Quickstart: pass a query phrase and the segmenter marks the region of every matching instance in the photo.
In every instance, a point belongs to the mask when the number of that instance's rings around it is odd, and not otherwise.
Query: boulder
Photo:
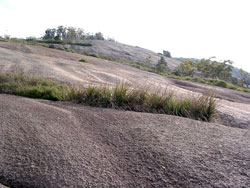
[[[163,54],[166,58],[167,57],[171,58],[171,53],[168,51],[163,50]]]

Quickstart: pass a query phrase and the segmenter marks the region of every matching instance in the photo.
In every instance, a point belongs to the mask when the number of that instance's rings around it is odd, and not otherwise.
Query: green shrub
[[[57,48],[59,50],[66,51],[66,49],[60,46]]]
[[[214,85],[225,88],[227,87],[227,83],[225,81],[221,80],[220,80]]]
[[[99,54],[95,53],[83,52],[82,53],[83,55],[90,56],[98,58],[100,58]]]
[[[82,57],[79,61],[79,62],[83,62],[87,63],[89,61],[83,58]]]
[[[84,46],[94,46],[90,43],[84,43],[76,42],[72,42],[69,41],[65,43],[68,44],[73,45]]]

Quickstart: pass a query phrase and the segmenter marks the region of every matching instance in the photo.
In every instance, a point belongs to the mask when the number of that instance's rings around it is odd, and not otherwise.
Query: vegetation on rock
[[[165,58],[161,56],[160,60],[159,60],[157,65],[155,67],[156,72],[163,73],[167,71],[168,71],[168,66],[166,61]]]
[[[88,88],[79,87],[68,87],[70,86],[58,82],[37,77],[13,73],[0,73],[0,93],[12,94],[26,97],[65,101],[65,100],[72,101],[77,101],[75,102],[91,106],[127,110],[141,112],[167,114],[184,117],[205,121],[210,121],[214,119],[216,115],[215,111],[216,105],[216,101],[212,92],[207,95],[201,95],[200,97],[184,98],[182,99],[173,97],[173,92],[167,91],[161,93],[158,91],[154,93],[144,90],[136,90],[127,86],[126,84],[122,84],[115,87],[114,88],[89,86]]]

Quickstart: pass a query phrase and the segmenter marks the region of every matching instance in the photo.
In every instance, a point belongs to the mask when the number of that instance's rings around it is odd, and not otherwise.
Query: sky
[[[24,38],[30,36],[41,37],[44,32],[47,28],[54,28],[60,25],[78,27],[82,28],[87,32],[102,32],[106,36],[113,38],[119,42],[149,49],[156,52],[162,52],[162,50],[170,51],[173,57],[202,58],[208,58],[214,56],[219,60],[233,60],[236,67],[241,68],[250,72],[250,4],[250,0],[125,0],[72,0],[68,1],[60,0],[0,0],[0,36],[7,34],[13,37],[20,37]]]

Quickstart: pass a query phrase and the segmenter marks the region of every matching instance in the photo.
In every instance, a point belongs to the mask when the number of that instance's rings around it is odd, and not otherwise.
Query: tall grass
[[[68,87],[65,85],[56,82],[41,78],[32,76],[28,76],[23,74],[9,73],[0,73],[0,93],[4,93],[11,94],[28,97],[33,98],[38,98],[52,100],[65,100],[68,94]]]
[[[125,84],[121,84],[114,88],[90,86],[86,89],[72,88],[70,93],[71,93],[70,101],[76,99],[77,102],[91,106],[95,106],[100,107],[117,109],[122,110],[126,110],[140,112],[144,112],[162,114],[167,114],[184,117],[205,121],[209,121],[213,120],[216,116],[216,102],[214,94],[210,92],[199,97],[191,97],[183,99],[174,98],[173,92],[165,92],[161,94],[157,92],[153,93],[145,90],[137,90],[130,88]]]
[[[173,92],[166,91],[160,94],[157,92],[153,93],[146,90],[136,90],[124,84],[119,85],[114,88],[89,86],[88,88],[78,87],[71,87],[54,81],[50,81],[45,79],[21,74],[8,73],[4,74],[0,73],[0,93],[5,93],[34,98],[65,101],[66,100],[84,104],[90,106],[132,111],[165,114],[167,114],[184,117],[205,121],[210,121],[215,118],[216,114],[215,112],[216,102],[213,93],[209,93],[206,95],[202,95],[199,97],[193,97],[182,99],[174,98]]]

